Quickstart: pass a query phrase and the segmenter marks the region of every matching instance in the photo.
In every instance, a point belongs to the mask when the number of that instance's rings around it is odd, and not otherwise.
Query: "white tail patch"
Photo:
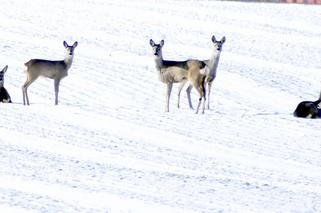
[[[204,68],[199,70],[200,74],[204,75],[208,75],[210,73],[210,69],[206,66]]]
[[[313,116],[311,113],[309,114],[308,115],[306,118],[311,119]]]

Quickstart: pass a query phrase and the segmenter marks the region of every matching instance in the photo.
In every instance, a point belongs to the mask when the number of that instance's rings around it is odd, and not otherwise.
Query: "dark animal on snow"
[[[4,87],[4,75],[8,68],[8,65],[6,65],[0,72],[0,102],[8,103],[12,103],[10,96],[6,89]]]
[[[321,118],[321,109],[319,105],[321,103],[321,99],[320,99],[316,101],[304,101],[298,104],[298,105],[293,114],[295,115],[293,116],[304,118]]]

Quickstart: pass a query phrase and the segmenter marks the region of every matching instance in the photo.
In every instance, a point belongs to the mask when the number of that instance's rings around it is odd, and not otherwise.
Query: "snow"
[[[1,1],[0,26],[0,67],[10,65],[4,80],[14,104],[0,104],[0,212],[321,212],[321,159],[320,120],[299,119],[291,116],[299,101],[318,99],[320,92],[321,46],[320,7],[311,5],[248,3],[222,1],[153,1],[59,0],[55,1],[43,0]],[[149,40],[165,40],[163,54],[166,59],[181,60],[190,58],[207,59],[211,54],[211,38],[213,34],[219,39],[226,36],[215,82],[212,91],[211,110],[206,110],[204,115],[196,115],[189,109],[185,91],[181,96],[181,109],[177,109],[177,85],[173,87],[169,113],[165,113],[165,85],[158,80]],[[74,61],[68,76],[61,82],[58,107],[54,105],[54,93],[52,80],[40,78],[29,87],[30,106],[23,106],[21,87],[26,78],[23,64],[31,58],[40,58],[58,60],[64,57],[63,40],[71,44],[77,40],[79,44],[75,51]],[[198,101],[194,89],[192,95],[194,106]]]

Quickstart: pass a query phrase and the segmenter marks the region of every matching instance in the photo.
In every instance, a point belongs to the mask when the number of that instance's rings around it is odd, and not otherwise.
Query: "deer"
[[[10,96],[6,89],[5,90],[4,83],[4,75],[6,72],[8,68],[8,65],[6,65],[0,72],[0,102],[7,103],[12,103],[11,97]]]
[[[188,60],[187,63],[189,68],[188,72],[188,76],[187,78],[190,85],[189,85],[188,89],[190,92],[193,86],[196,89],[199,94],[199,102],[195,113],[198,114],[201,103],[203,101],[202,113],[203,115],[205,111],[206,91],[206,86],[205,84],[206,78],[210,71],[204,62],[196,60]]]
[[[66,49],[66,55],[64,60],[53,61],[49,60],[41,59],[32,59],[24,64],[27,68],[26,72],[27,78],[25,82],[22,87],[23,99],[23,105],[30,105],[28,95],[27,88],[40,76],[52,79],[54,80],[55,100],[55,105],[58,105],[58,97],[60,81],[68,75],[68,71],[72,64],[74,55],[74,51],[78,44],[77,40],[73,45],[69,46],[65,40],[63,44]]]
[[[321,107],[320,105],[321,101],[321,97],[318,97],[320,98],[316,101],[303,101],[299,103],[293,114],[295,117],[306,118],[321,118]]]
[[[207,109],[210,109],[210,96],[212,85],[213,82],[216,77],[217,70],[219,62],[221,51],[222,53],[222,47],[226,40],[225,36],[220,40],[216,40],[215,36],[213,35],[211,39],[211,40],[213,44],[213,51],[211,56],[210,59],[206,60],[202,60],[203,63],[205,63],[209,70],[209,72],[207,72],[206,80],[207,90]],[[186,90],[190,109],[194,109],[193,108],[191,100],[191,96],[190,94],[193,87],[189,86]],[[186,82],[182,82],[179,86],[178,93],[178,102],[177,106],[179,109],[180,105],[180,94]]]
[[[157,72],[158,70],[159,80],[167,85],[166,95],[165,108],[165,112],[169,112],[169,104],[170,96],[172,89],[174,83],[185,82],[190,81],[193,86],[201,88],[202,92],[200,94],[205,94],[205,92],[203,93],[203,87],[198,84],[197,80],[193,80],[197,74],[201,69],[205,67],[205,63],[200,62],[195,60],[177,61],[163,60],[162,49],[164,45],[164,40],[161,40],[159,44],[157,44],[150,38],[150,45],[153,49],[153,53],[156,67]]]

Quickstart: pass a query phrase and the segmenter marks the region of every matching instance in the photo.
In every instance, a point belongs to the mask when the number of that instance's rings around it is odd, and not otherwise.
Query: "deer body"
[[[153,48],[155,59],[156,70],[158,71],[160,81],[167,85],[166,98],[166,102],[165,111],[169,112],[169,101],[173,83],[177,83],[182,82],[184,85],[188,81],[190,82],[191,86],[196,88],[200,95],[199,104],[198,108],[199,108],[201,102],[205,93],[205,89],[204,84],[206,76],[201,74],[200,70],[205,68],[205,63],[196,60],[176,61],[171,61],[163,60],[162,52],[162,48],[164,44],[163,39],[159,44],[155,44],[151,38],[150,44]],[[205,96],[204,98],[204,104],[205,102]],[[197,109],[196,113],[198,113],[198,109]]]
[[[23,97],[23,103],[29,105],[29,100],[27,90],[28,87],[40,76],[46,77],[54,80],[55,96],[55,103],[57,106],[58,102],[59,85],[61,80],[68,75],[68,71],[71,66],[73,61],[74,51],[78,44],[76,41],[71,47],[64,41],[64,45],[67,51],[67,54],[64,60],[58,61],[53,61],[41,59],[32,59],[24,64],[27,68],[26,72],[27,74],[27,79],[22,87]]]
[[[192,61],[188,61],[189,68],[188,73],[188,81],[190,85],[189,86],[187,90],[190,92],[193,86],[196,89],[199,94],[199,102],[196,111],[196,115],[199,111],[199,110],[202,100],[203,100],[202,114],[203,113],[205,112],[206,91],[205,84],[206,76],[208,75],[209,71],[204,62],[196,60],[190,60]]]
[[[6,89],[5,90],[4,83],[4,75],[6,72],[8,68],[8,65],[6,65],[0,72],[0,102],[8,103],[12,103],[11,97],[10,96]]]
[[[169,83],[177,83],[186,80],[187,76],[187,71],[188,67],[186,65],[186,61],[172,63],[175,61],[162,61],[161,60],[159,68],[158,66],[157,69],[159,72],[159,80],[166,84]]]
[[[201,62],[205,63],[208,69],[206,71],[206,82],[208,94],[207,103],[207,107],[209,110],[210,106],[210,96],[212,84],[216,76],[218,66],[221,52],[222,51],[222,47],[226,40],[225,36],[219,41],[218,42],[213,34],[212,38],[212,41],[214,45],[213,51],[210,59],[201,61]],[[192,87],[188,87],[187,90],[186,89],[189,105],[191,109],[193,108],[190,95]],[[180,86],[179,85],[178,98],[178,106],[179,108],[180,95],[181,91],[183,88],[186,82],[182,82]]]
[[[293,114],[295,117],[308,118],[321,118],[321,107],[319,106],[321,102],[321,97],[319,100],[315,101],[304,101],[298,104],[298,105]]]
[[[68,69],[70,68],[72,61],[52,61],[40,59],[33,59],[28,62],[24,65],[28,68],[28,71],[31,75],[39,77],[40,76],[46,77],[52,79],[61,79],[67,76],[68,74]],[[69,68],[68,67],[69,64]]]
[[[150,41],[150,45],[152,46],[155,59],[156,70],[158,71],[159,79],[162,82],[167,85],[166,96],[165,111],[169,113],[169,101],[173,83],[179,83],[177,82],[187,81],[187,77],[188,71],[187,61],[169,61],[163,60],[162,52],[162,48],[164,44],[164,40],[161,41],[160,44],[155,44],[153,40],[151,38]]]
[[[208,91],[207,105],[207,109],[210,109],[210,96],[212,84],[216,76],[218,66],[221,52],[222,51],[222,47],[226,40],[224,36],[221,40],[222,41],[218,41],[216,40],[214,34],[212,37],[212,41],[214,45],[213,51],[212,55],[210,59],[204,61],[207,65],[210,71],[206,78],[207,89]]]

